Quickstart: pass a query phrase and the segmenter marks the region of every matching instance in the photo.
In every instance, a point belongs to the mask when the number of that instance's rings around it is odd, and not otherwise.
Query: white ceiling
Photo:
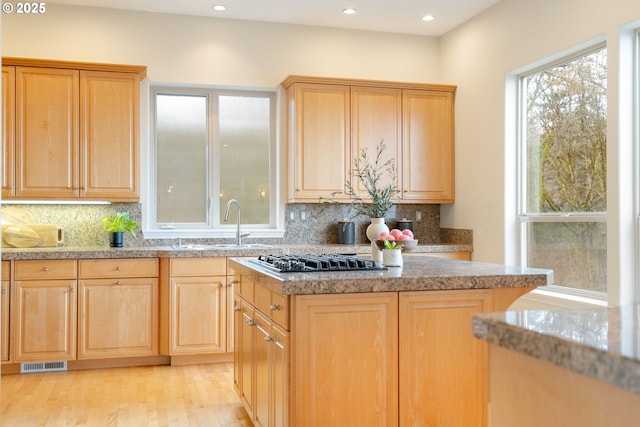
[[[49,3],[178,14],[294,24],[432,36],[440,36],[501,0],[54,0]],[[223,12],[213,11],[213,5],[224,4],[228,9]],[[346,15],[341,12],[346,8],[355,8],[358,12],[353,15]],[[434,15],[436,19],[427,23],[421,19],[426,14]]]

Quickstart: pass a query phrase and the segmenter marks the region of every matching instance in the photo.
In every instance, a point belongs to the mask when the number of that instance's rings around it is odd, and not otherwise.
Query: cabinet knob
[[[247,319],[246,322],[249,326],[251,326],[255,325],[255,323],[253,319]]]
[[[234,312],[238,312],[242,309],[238,306],[234,306],[233,309]]]
[[[269,309],[273,311],[276,311],[281,309],[281,306],[276,304],[273,304],[269,306]]]
[[[117,266],[116,269],[117,270],[119,271],[123,269],[122,268],[121,266]]]
[[[44,267],[43,269],[45,272],[49,271],[49,268],[48,267]]]
[[[6,289],[2,289],[1,293],[4,295],[5,294],[7,294],[7,290]]]
[[[116,283],[116,285],[121,285],[122,283],[122,281],[118,280]]]
[[[239,281],[235,279],[233,279],[230,281],[230,285],[234,285],[239,283]]]
[[[269,341],[273,341],[273,337],[269,336],[265,336],[264,339],[264,341],[271,342]]]
[[[73,293],[74,291],[75,293],[75,288],[74,287],[70,287],[69,291]]]

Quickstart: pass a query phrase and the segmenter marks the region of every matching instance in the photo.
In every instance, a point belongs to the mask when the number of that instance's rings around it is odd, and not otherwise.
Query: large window
[[[242,228],[273,229],[277,224],[275,211],[276,199],[275,150],[275,92],[201,90],[191,90],[171,88],[155,88],[152,93],[153,134],[152,161],[153,177],[151,185],[149,230],[162,230],[182,236],[192,235],[215,236],[215,230],[235,229],[237,209],[233,207],[228,223],[223,220],[227,202],[232,199],[240,201]]]
[[[519,116],[519,185],[520,255],[522,266],[554,269],[554,284],[566,291],[578,290],[582,293],[606,293],[606,162],[607,56],[606,47],[597,48],[549,65],[520,77],[519,84],[520,111]]]

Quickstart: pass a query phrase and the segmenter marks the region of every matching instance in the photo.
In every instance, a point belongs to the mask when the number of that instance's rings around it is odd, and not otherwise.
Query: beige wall
[[[150,80],[159,82],[276,87],[288,74],[299,74],[423,82],[450,83],[441,79],[438,39],[426,37],[241,21],[221,19],[65,6],[48,4],[46,13],[38,16],[30,15],[5,14],[2,18],[2,55],[13,56],[147,65]]]

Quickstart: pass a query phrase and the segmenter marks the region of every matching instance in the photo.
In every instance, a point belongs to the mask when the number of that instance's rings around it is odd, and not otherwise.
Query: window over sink
[[[266,236],[277,227],[276,120],[276,91],[237,90],[152,86],[150,104],[151,133],[150,138],[149,210],[146,216],[145,235],[151,237],[235,237],[237,214],[236,208],[231,210],[228,221],[224,221],[225,206],[230,199],[237,199],[241,206],[242,228],[254,237]]]

